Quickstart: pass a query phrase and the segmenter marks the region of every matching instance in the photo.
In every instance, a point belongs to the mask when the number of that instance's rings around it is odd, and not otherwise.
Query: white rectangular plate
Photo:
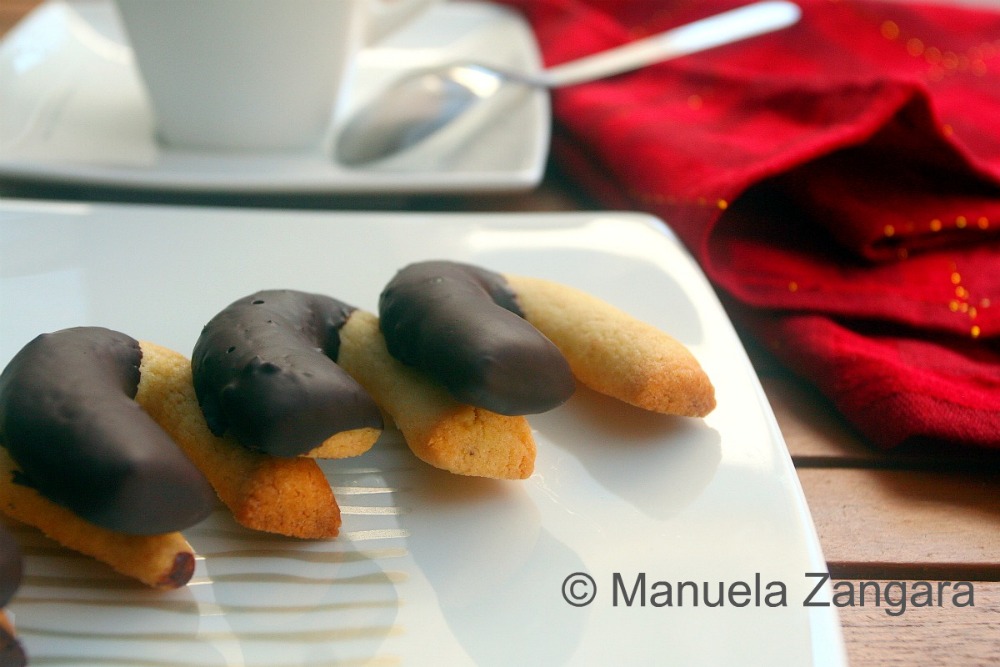
[[[530,664],[839,665],[845,660],[835,610],[804,604],[825,564],[790,458],[745,352],[709,284],[675,237],[660,220],[631,213],[531,214],[376,214],[6,202],[0,209],[0,364],[38,333],[79,325],[103,325],[189,354],[204,322],[235,299],[262,288],[293,288],[324,293],[373,311],[383,284],[405,263],[433,257],[470,261],[495,270],[551,278],[588,291],[673,334],[694,352],[717,387],[718,407],[706,420],[653,416],[581,389],[564,407],[530,418],[539,447],[535,473],[525,482],[503,482],[451,476],[415,460],[395,433],[389,433],[364,457],[323,464],[344,511],[343,535],[333,541],[304,542],[250,533],[221,511],[185,533],[201,557],[191,585],[165,594],[140,589],[96,563],[50,544],[29,528],[17,529],[27,557],[27,579],[11,605],[21,637],[38,664],[172,666],[377,664]],[[597,591],[592,604],[576,606],[590,582],[564,584],[573,573],[589,574]],[[681,582],[697,583],[698,601]],[[645,606],[636,585],[645,576]]]

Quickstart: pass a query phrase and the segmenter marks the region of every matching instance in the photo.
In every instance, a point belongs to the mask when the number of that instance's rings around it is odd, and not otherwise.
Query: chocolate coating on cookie
[[[135,403],[142,353],[138,342],[126,335],[99,327],[77,327],[39,336],[23,348],[0,375],[0,441],[24,475],[13,482],[35,487],[42,495],[91,522],[114,531],[133,534],[159,534],[187,528],[206,517],[215,507],[215,494],[205,479],[166,433]]]
[[[514,294],[502,275],[471,265],[445,261],[428,261],[409,265],[398,272],[381,293],[379,305],[380,325],[390,353],[405,364],[421,369],[442,383],[457,401],[485,408],[504,415],[519,415],[543,412],[564,403],[575,390],[575,382],[568,363],[556,346],[523,318]]]
[[[243,446],[278,456],[295,456],[307,453],[337,433],[360,428],[383,428],[381,412],[366,391],[335,362],[339,351],[339,331],[355,308],[327,296],[291,290],[267,290],[239,299],[216,315],[204,328],[192,354],[195,391],[211,431],[219,436],[229,431]]]
[[[0,627],[0,665],[7,667],[22,667],[28,664],[28,658],[22,646],[15,636],[4,627]]]
[[[6,527],[0,525],[0,607],[5,607],[12,598],[20,586],[23,576],[23,557],[18,543]]]

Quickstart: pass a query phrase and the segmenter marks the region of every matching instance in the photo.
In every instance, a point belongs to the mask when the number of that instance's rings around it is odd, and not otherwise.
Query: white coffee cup
[[[416,17],[436,0],[115,0],[151,102],[159,141],[171,147],[216,150],[282,150],[318,147],[347,88],[358,51]]]

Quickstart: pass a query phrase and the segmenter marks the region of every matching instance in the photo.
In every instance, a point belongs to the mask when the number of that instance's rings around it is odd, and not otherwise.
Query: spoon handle
[[[581,83],[629,71],[650,64],[693,53],[769,32],[792,25],[798,21],[802,11],[796,4],[783,0],[765,0],[703,19],[605,51],[549,68],[538,74],[548,87],[559,87]]]

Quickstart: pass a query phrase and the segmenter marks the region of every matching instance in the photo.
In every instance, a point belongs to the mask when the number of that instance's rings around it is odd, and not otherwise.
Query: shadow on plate
[[[579,556],[541,525],[539,513],[523,484],[458,476],[428,468],[410,491],[421,511],[402,515],[400,524],[409,531],[408,545],[411,553],[436,592],[441,611],[455,638],[476,665],[563,664],[575,653],[588,612],[565,603],[559,590],[566,574],[587,570]]]
[[[578,387],[572,399],[558,409],[531,418],[538,433],[539,447],[556,446],[575,456],[598,482],[610,491],[652,518],[662,520],[673,516],[696,499],[713,478],[721,460],[720,434],[703,420],[657,414],[642,410],[583,387]]]

